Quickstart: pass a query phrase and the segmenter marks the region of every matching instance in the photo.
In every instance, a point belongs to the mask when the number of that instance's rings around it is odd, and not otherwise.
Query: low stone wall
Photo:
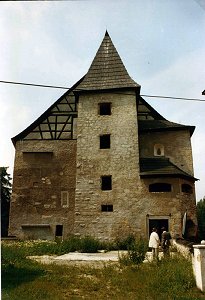
[[[175,239],[174,241],[173,239],[173,246],[177,248],[175,249],[182,255],[186,258],[188,259],[192,259],[193,249],[193,242],[189,242],[184,240],[179,239]]]
[[[205,241],[201,241],[201,242],[202,243],[197,245],[192,242],[184,241],[186,240],[182,240],[178,239],[180,240],[173,240],[173,246],[175,246],[178,252],[184,256],[186,258],[192,261],[193,272],[195,277],[196,282],[196,286],[203,292],[205,292]]]

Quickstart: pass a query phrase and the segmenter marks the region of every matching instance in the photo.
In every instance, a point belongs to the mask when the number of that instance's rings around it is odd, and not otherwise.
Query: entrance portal
[[[154,226],[157,230],[158,236],[159,234],[160,241],[161,239],[161,232],[162,234],[161,229],[163,227],[165,227],[166,230],[169,231],[169,220],[167,219],[159,219],[155,218],[151,219],[149,217],[149,237],[152,231],[152,229]]]

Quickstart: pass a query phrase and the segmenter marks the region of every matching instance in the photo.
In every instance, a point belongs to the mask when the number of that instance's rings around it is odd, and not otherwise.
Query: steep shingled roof
[[[118,88],[140,88],[140,85],[135,82],[129,75],[115,47],[107,31],[106,32],[104,38],[89,69],[84,79],[78,87],[78,89],[87,90],[104,90]]]
[[[165,177],[166,176],[187,178],[195,181],[198,180],[178,167],[169,160],[169,158],[162,157],[158,158],[140,158],[140,176],[143,177],[156,177],[161,176]]]

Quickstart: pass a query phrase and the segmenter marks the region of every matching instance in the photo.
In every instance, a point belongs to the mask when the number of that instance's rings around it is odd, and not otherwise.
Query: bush
[[[90,253],[96,253],[99,249],[100,251],[101,246],[100,242],[96,239],[92,237],[88,236],[81,238],[81,246],[80,250],[81,252]]]
[[[118,237],[115,241],[116,245],[118,250],[127,250],[132,246],[135,241],[135,237],[134,234],[129,234],[128,236],[124,237]]]
[[[81,242],[80,238],[74,236],[70,236],[68,239],[61,241],[57,243],[57,254],[63,254],[80,250],[81,248]]]
[[[147,241],[144,240],[140,238],[141,239],[136,240],[136,239],[130,244],[128,246],[128,250],[127,254],[122,254],[119,258],[120,263],[123,264],[128,265],[133,264],[137,265],[142,263],[144,260],[146,256],[146,252],[148,251],[148,246]]]

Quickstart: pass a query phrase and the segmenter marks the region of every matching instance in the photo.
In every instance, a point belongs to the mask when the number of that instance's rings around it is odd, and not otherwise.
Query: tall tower
[[[134,216],[131,215],[131,206],[136,201],[135,192],[137,183],[139,180],[139,161],[138,138],[137,113],[137,103],[141,86],[131,79],[108,33],[106,32],[105,36],[90,67],[84,79],[80,84],[76,93],[78,100],[77,150],[77,156],[76,161],[77,165],[76,182],[75,213],[75,220],[74,231],[76,235],[89,235],[90,233],[97,238],[105,240],[113,238],[121,226],[130,223],[134,224]]]

